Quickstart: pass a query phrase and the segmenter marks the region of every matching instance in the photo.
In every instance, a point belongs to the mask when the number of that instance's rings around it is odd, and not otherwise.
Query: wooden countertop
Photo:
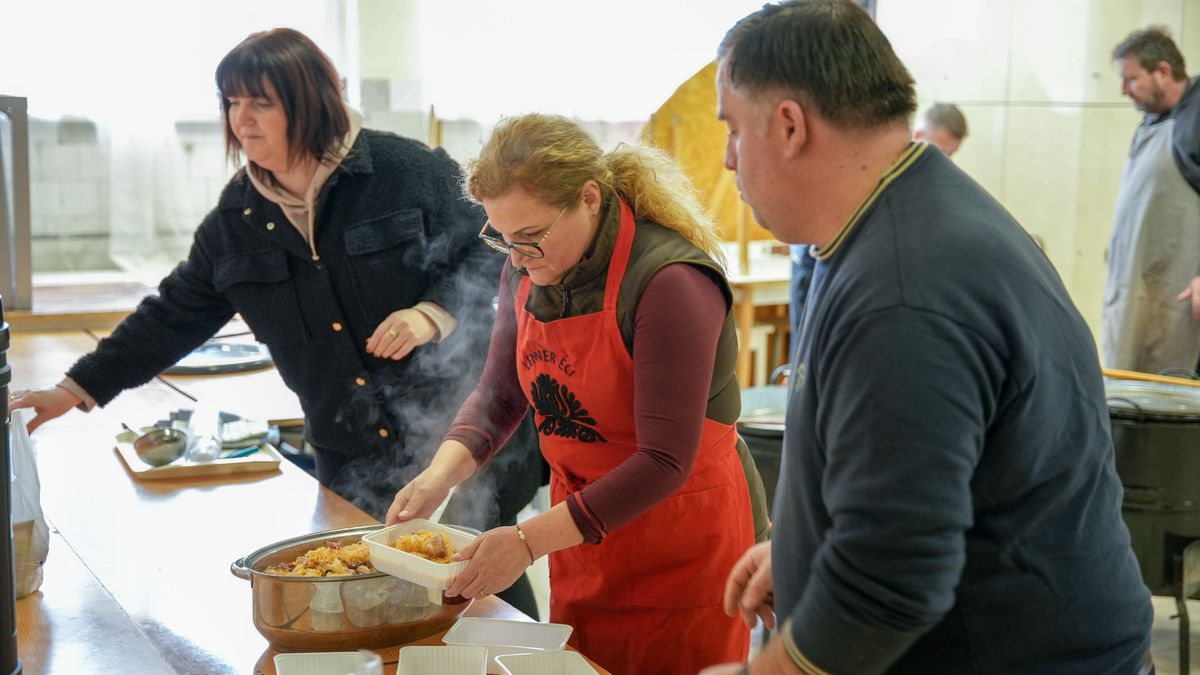
[[[156,379],[87,414],[73,411],[35,431],[44,512],[52,532],[42,589],[17,602],[18,650],[26,673],[274,673],[273,652],[252,625],[250,584],[230,574],[230,563],[272,542],[316,531],[377,522],[288,462],[267,473],[138,482],[113,450],[113,439],[123,421],[133,426],[164,417],[172,410],[195,405],[190,395]],[[59,333],[14,333],[8,355],[15,390],[53,384],[73,361],[94,346],[94,338],[79,330]],[[467,615],[513,618],[525,616],[495,597],[476,600]],[[231,387],[245,387],[247,378],[222,374],[193,389],[205,396],[219,396]],[[397,648],[381,651],[394,672]],[[440,635],[424,642],[440,644]]]

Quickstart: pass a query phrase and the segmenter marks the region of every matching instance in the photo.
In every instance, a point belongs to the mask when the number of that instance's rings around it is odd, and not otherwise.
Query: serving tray
[[[262,443],[258,452],[247,456],[230,459],[219,459],[211,462],[201,463],[194,462],[181,458],[167,465],[155,467],[145,464],[138,456],[132,445],[135,434],[127,431],[117,436],[114,450],[137,480],[147,480],[260,472],[277,470],[283,457],[271,443]]]

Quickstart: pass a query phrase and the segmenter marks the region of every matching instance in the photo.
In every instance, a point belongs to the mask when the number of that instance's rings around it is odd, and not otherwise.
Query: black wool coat
[[[306,438],[315,447],[338,452],[354,471],[346,480],[375,495],[364,501],[384,501],[426,464],[461,401],[475,384],[485,359],[502,256],[490,251],[476,236],[485,219],[481,210],[462,196],[459,167],[445,152],[393,134],[363,129],[347,157],[322,188],[317,200],[315,230],[317,258],[278,206],[260,195],[242,171],[225,187],[218,204],[197,229],[189,255],[94,352],[80,359],[67,373],[103,406],[123,390],[145,383],[209,338],[237,312],[269,348],[284,382],[298,395],[306,417]],[[389,314],[422,301],[436,302],[459,320],[459,327],[443,342],[426,344],[401,361],[377,359],[364,351],[367,338]],[[518,472],[531,463],[532,443],[519,456]],[[380,504],[354,500],[378,516]]]

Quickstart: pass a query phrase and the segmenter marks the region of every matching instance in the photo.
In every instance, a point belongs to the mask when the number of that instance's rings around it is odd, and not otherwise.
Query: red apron
[[[740,620],[727,617],[721,607],[725,579],[742,553],[755,542],[746,480],[735,446],[735,427],[705,419],[697,456],[684,486],[643,515],[607,534],[599,545],[582,544],[550,555],[551,621],[574,625],[571,644],[616,675],[693,674],[714,663],[747,660],[749,632]],[[551,500],[554,505],[608,473],[636,452],[633,361],[624,344],[616,315],[617,297],[633,243],[635,224],[629,207],[621,201],[620,229],[610,263],[602,312],[542,323],[525,309],[531,283],[528,276],[521,281],[515,300],[517,327],[517,367],[521,384],[537,413],[540,447],[552,470]]]

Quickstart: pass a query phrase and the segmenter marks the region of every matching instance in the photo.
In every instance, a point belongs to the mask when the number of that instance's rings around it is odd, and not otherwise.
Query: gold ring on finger
[[[389,328],[386,333],[390,336],[394,338],[398,335],[394,329],[390,328]]]

